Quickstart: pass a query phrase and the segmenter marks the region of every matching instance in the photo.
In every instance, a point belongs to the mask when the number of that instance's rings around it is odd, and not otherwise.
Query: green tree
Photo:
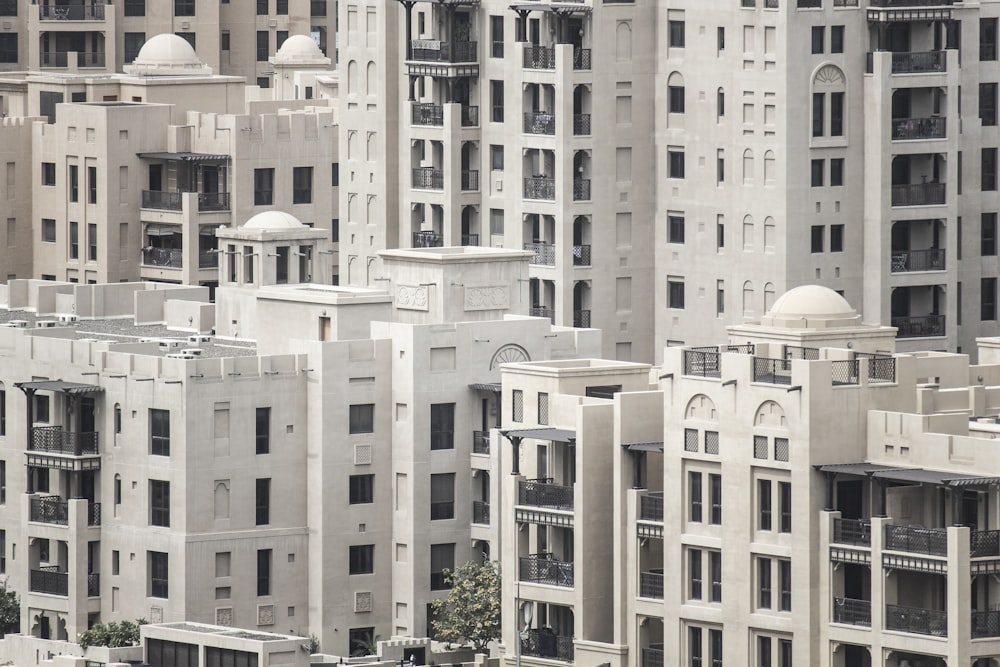
[[[445,571],[445,579],[452,586],[447,598],[432,602],[432,608],[435,618],[432,623],[439,640],[456,644],[469,643],[477,652],[484,653],[489,642],[500,637],[501,627],[501,582],[498,564],[494,562],[482,563],[468,562],[453,571]]]
[[[0,583],[0,637],[4,636],[6,633],[19,628],[20,618],[20,600],[18,594],[13,590],[8,588],[6,579]]]
[[[119,622],[98,623],[80,635],[78,643],[83,649],[93,646],[102,646],[115,648],[140,645],[140,626],[147,623],[146,619],[140,618],[133,622],[127,620]]]

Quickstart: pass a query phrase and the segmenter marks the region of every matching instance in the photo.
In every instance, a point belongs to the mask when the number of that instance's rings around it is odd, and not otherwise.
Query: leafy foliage
[[[8,588],[5,580],[0,583],[0,637],[11,631],[19,628],[20,620],[20,600],[18,594],[13,590]]]
[[[360,639],[355,639],[352,644],[351,656],[357,657],[372,656],[378,655],[378,643],[381,639],[380,635],[368,634]]]
[[[127,620],[119,622],[99,623],[82,633],[78,641],[81,648],[85,649],[91,646],[101,646],[114,648],[140,645],[140,626],[147,623],[147,619],[141,618],[133,622]]]
[[[434,614],[433,627],[440,640],[456,644],[469,643],[478,652],[485,652],[489,642],[500,637],[501,627],[501,582],[498,564],[494,562],[482,563],[468,562],[453,571],[445,571],[445,579],[452,586],[447,599],[433,601],[432,608]]]

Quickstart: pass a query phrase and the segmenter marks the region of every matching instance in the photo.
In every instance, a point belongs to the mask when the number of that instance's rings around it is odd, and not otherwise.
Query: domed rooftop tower
[[[200,59],[192,46],[184,39],[174,34],[164,33],[155,36],[146,41],[133,62],[123,68],[126,74],[137,76],[173,76],[196,75],[211,75],[213,70]]]

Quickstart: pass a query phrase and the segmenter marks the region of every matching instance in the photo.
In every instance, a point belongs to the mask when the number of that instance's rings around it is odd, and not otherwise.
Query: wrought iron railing
[[[204,212],[209,211],[230,211],[230,206],[231,196],[229,192],[204,192],[198,194],[198,210]]]
[[[522,249],[534,253],[534,257],[530,259],[530,263],[536,265],[555,266],[555,245],[546,243],[525,243]]]
[[[892,357],[878,354],[856,353],[856,357],[860,359],[867,359],[868,369],[868,380],[869,384],[882,383],[894,383],[896,380],[896,360]]]
[[[473,524],[488,525],[490,524],[490,505],[488,502],[480,501],[473,501]]]
[[[59,571],[58,566],[49,566],[30,570],[29,585],[30,592],[62,596],[64,597],[68,595],[68,573]]]
[[[475,127],[479,125],[479,106],[467,106],[463,105],[461,108],[461,125],[464,127]]]
[[[573,70],[592,70],[592,52],[590,48],[574,47],[573,56]]]
[[[182,210],[182,193],[174,191],[155,191],[143,190],[141,208],[178,211]]]
[[[461,246],[479,246],[479,234],[470,233],[468,234],[461,234]]]
[[[573,134],[576,136],[589,136],[591,133],[591,114],[574,114],[573,119]]]
[[[573,262],[574,266],[591,266],[591,245],[573,245]]]
[[[199,252],[198,259],[199,257],[199,268],[217,268],[219,264],[219,252]]]
[[[903,632],[941,637],[947,637],[947,611],[892,605],[886,605],[885,629]]]
[[[555,319],[555,310],[550,308],[542,307],[531,307],[529,310],[529,315],[533,317],[542,317],[547,318],[554,323]]]
[[[460,63],[477,61],[477,42],[449,42],[434,40],[419,39],[410,41],[411,51],[410,60],[426,62]]]
[[[991,638],[1000,637],[1000,611],[972,611],[971,638]]]
[[[892,119],[892,140],[910,140],[944,138],[946,134],[946,117],[936,116],[938,117]]]
[[[710,349],[690,349],[684,351],[684,375],[704,377],[721,378],[721,355],[715,347]]]
[[[871,601],[848,598],[834,597],[833,622],[837,623],[870,627],[871,625]]]
[[[1000,557],[1000,530],[972,530],[970,533],[970,554],[972,558],[989,557]]]
[[[754,357],[753,381],[772,384],[785,385],[791,385],[791,360],[785,359],[777,359]]]
[[[444,242],[443,235],[439,233],[430,231],[419,231],[412,234],[412,247],[417,248],[425,248],[442,247]]]
[[[642,648],[641,653],[641,667],[664,667],[664,650],[655,648]]]
[[[927,52],[892,52],[892,73],[929,73],[946,71],[946,51],[929,51]]]
[[[473,431],[473,443],[472,452],[478,454],[490,454],[490,433],[487,431]]]
[[[920,316],[897,316],[891,318],[891,326],[897,327],[897,338],[945,336],[945,315],[932,314]]]
[[[574,564],[556,559],[552,554],[543,553],[526,556],[519,559],[519,581],[566,587],[574,587]]]
[[[661,569],[648,571],[640,572],[639,593],[639,597],[654,599],[664,599],[664,575]]]
[[[461,191],[474,191],[479,190],[479,170],[462,170],[461,175]]]
[[[102,514],[101,502],[88,502],[87,507],[87,526],[100,526]]]
[[[859,384],[859,361],[856,359],[848,360],[836,360],[831,362],[831,380],[833,386],[854,385]]]
[[[520,634],[521,648],[522,655],[547,658],[563,661],[572,662],[574,658],[574,652],[573,637],[555,635],[551,630],[539,630],[533,629],[525,631]]]
[[[838,544],[846,544],[860,546],[871,546],[871,526],[870,521],[853,519],[835,518],[833,521],[833,535],[832,542]]]
[[[59,426],[47,426],[45,427],[33,427],[32,432],[32,438],[30,446],[30,451],[53,453],[76,456],[93,455],[98,454],[98,444],[99,436],[98,432],[84,432],[78,433],[64,430]]]
[[[444,170],[432,167],[418,167],[412,169],[412,188],[419,189],[444,190]]]
[[[523,69],[555,69],[555,52],[554,48],[535,45],[525,45],[523,53]]]
[[[523,180],[524,189],[523,194],[524,199],[555,200],[555,180],[551,178],[535,176],[533,177],[525,177]]]
[[[591,328],[591,310],[574,310],[574,317],[573,326],[576,328]]]
[[[39,19],[45,21],[92,21],[105,19],[105,4],[101,4],[61,5],[39,5]]]
[[[174,248],[161,248],[151,247],[142,249],[142,265],[149,266],[175,268],[183,268],[183,250]]]
[[[946,251],[940,247],[922,250],[893,251],[891,258],[891,272],[895,273],[917,271],[941,271],[945,270]]]
[[[431,103],[413,103],[411,113],[411,124],[419,126],[443,126],[443,106]]]
[[[518,503],[522,505],[570,510],[574,508],[574,490],[572,486],[562,486],[547,482],[531,480],[524,480],[519,483],[518,494]]]
[[[927,183],[895,185],[891,186],[891,206],[915,206],[944,204],[946,199],[946,183],[927,182]]]
[[[87,593],[88,597],[100,597],[100,577],[99,573],[89,573],[87,576]]]
[[[58,496],[31,497],[29,508],[29,520],[33,522],[60,525],[68,525],[68,502],[64,501]]]
[[[662,492],[658,493],[647,493],[640,496],[639,515],[639,519],[646,521],[662,522],[664,518],[664,501]]]
[[[523,130],[525,134],[546,135],[555,135],[556,118],[553,114],[546,112],[525,112],[523,115]]]
[[[574,179],[573,201],[587,201],[591,200],[591,179]]]
[[[884,549],[912,553],[919,553],[938,556],[947,556],[947,530],[942,528],[926,528],[910,526],[903,526],[888,524],[885,528],[885,542]]]

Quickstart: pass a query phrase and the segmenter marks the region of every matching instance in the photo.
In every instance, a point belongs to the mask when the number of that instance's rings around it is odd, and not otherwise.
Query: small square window
[[[349,431],[351,434],[372,433],[374,429],[373,416],[374,418],[374,404],[356,404],[349,407]]]

